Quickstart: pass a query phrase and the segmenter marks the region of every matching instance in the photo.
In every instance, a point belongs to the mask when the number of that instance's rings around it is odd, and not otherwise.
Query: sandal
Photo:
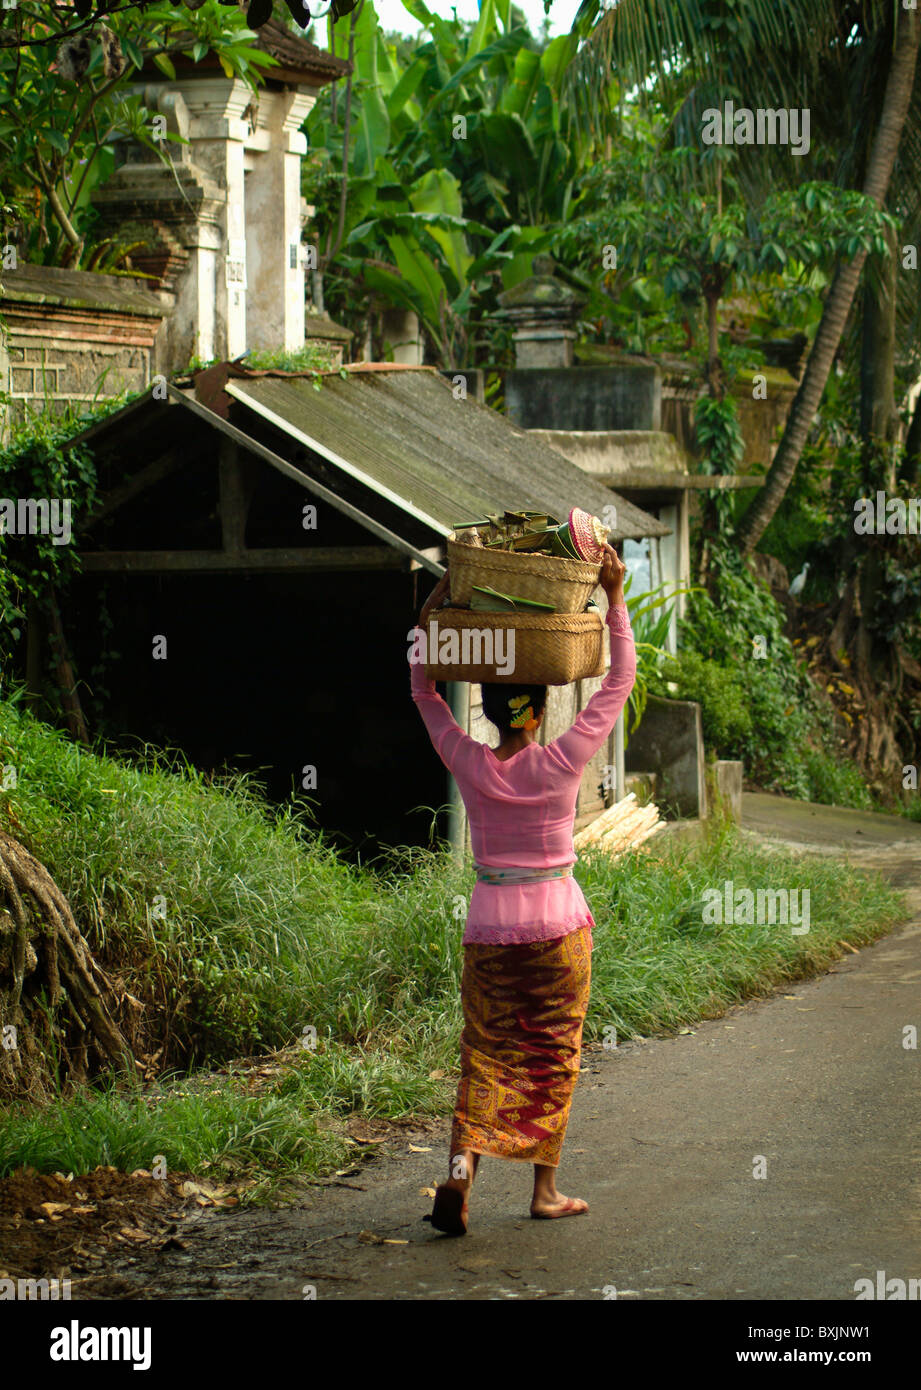
[[[565,1204],[559,1211],[554,1213],[538,1212],[530,1212],[532,1219],[555,1219],[572,1214],[586,1214],[589,1209],[586,1203],[581,1211],[574,1211],[579,1202],[581,1202],[585,1199],[580,1199],[568,1198]]]

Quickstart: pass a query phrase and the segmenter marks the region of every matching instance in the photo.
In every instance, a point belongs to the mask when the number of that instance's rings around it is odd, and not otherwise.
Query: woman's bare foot
[[[450,1176],[442,1185],[462,1192],[466,1200],[469,1196],[479,1159],[479,1155],[474,1154],[469,1150],[462,1150],[452,1156],[450,1162]]]
[[[533,1218],[551,1219],[587,1213],[589,1209],[588,1204],[583,1199],[571,1198],[554,1191],[553,1193],[536,1195],[532,1198],[530,1213]]]
[[[466,1234],[467,1228],[469,1194],[479,1157],[468,1150],[461,1150],[451,1156],[449,1178],[436,1188],[433,1212],[422,1219],[430,1222],[435,1229],[454,1236]]]

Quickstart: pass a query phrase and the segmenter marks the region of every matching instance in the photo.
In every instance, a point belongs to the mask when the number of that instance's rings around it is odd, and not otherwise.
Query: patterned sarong
[[[590,991],[592,932],[587,925],[558,939],[508,945],[470,943],[464,947],[462,1000],[465,1024],[461,1039],[461,1071],[452,1134],[452,1154],[465,1147],[475,1152],[557,1167],[580,1063],[582,1032]]]

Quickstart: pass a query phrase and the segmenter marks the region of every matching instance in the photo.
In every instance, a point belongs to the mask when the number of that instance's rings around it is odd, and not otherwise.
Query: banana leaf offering
[[[507,511],[503,514],[489,514],[480,520],[455,524],[454,530],[459,541],[467,539],[462,533],[471,529],[476,531],[477,539],[469,538],[472,543],[487,548],[534,553],[552,553],[552,539],[560,525],[558,520],[548,515],[529,511]]]
[[[485,586],[473,586],[470,609],[474,611],[487,612],[540,612],[551,613],[555,611],[552,604],[519,596],[507,594]]]
[[[551,515],[528,511],[507,510],[502,514],[489,514],[480,520],[455,524],[455,537],[461,543],[509,552],[536,553],[597,563],[601,562],[608,533],[605,525],[599,518],[575,507],[564,524]]]

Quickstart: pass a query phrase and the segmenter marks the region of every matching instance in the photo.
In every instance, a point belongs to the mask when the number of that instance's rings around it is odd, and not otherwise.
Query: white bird
[[[806,561],[801,570],[795,577],[789,587],[789,595],[795,598],[799,597],[802,593],[805,586],[807,574],[810,567],[810,562]]]

